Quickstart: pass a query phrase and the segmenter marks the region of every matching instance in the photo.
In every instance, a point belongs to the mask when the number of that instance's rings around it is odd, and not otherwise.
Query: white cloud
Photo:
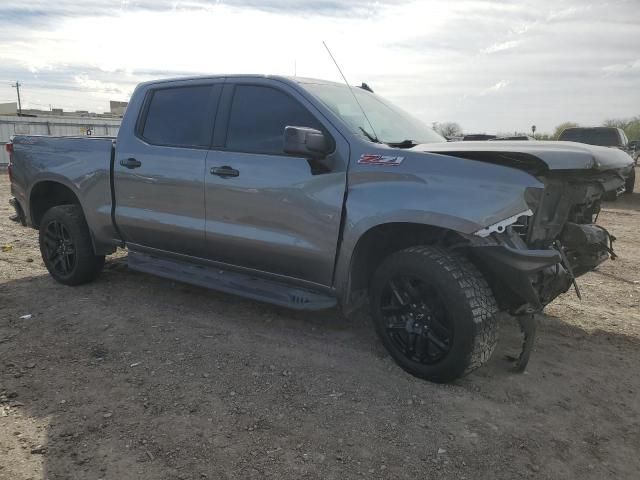
[[[484,96],[488,94],[494,93],[502,89],[503,89],[509,85],[509,81],[505,80],[501,80],[499,81],[493,85],[481,91],[480,91],[479,95]]]
[[[616,64],[607,65],[601,68],[606,74],[611,75],[625,73],[629,73],[635,71],[640,71],[640,58],[636,59],[628,62]]]
[[[503,42],[494,44],[480,51],[485,54],[489,54],[506,50],[512,49],[520,44],[520,40],[511,40]]]
[[[637,46],[640,42],[640,31],[631,12],[636,0],[622,0],[585,6],[581,0],[521,2],[474,0],[451,2],[432,0],[387,2],[322,0],[313,3],[290,0],[230,0],[212,3],[201,0],[139,1],[114,4],[106,0],[62,0],[52,3],[41,0],[6,0],[0,7],[0,20],[5,20],[0,35],[0,100],[11,99],[16,93],[8,85],[19,78],[25,102],[61,105],[66,108],[104,110],[109,99],[126,99],[137,82],[159,77],[208,73],[254,73],[293,74],[295,61],[299,75],[341,80],[321,42],[326,40],[352,84],[366,81],[377,91],[429,123],[451,118],[470,131],[500,131],[525,130],[534,122],[541,131],[550,131],[565,119],[587,124],[600,122],[605,118],[639,115],[640,96]]]

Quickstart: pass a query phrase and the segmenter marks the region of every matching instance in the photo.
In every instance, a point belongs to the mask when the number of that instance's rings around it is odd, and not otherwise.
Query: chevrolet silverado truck
[[[379,338],[395,361],[412,375],[438,382],[452,381],[484,364],[496,346],[499,315],[528,320],[576,282],[577,278],[613,255],[611,234],[595,223],[603,194],[620,188],[633,162],[620,150],[567,142],[448,142],[419,121],[370,91],[320,80],[251,75],[177,79],[142,83],[134,91],[116,138],[94,137],[72,138],[16,135],[9,146],[12,202],[22,223],[39,230],[40,248],[45,265],[55,281],[74,286],[96,279],[108,255],[125,246],[129,268],[295,309],[325,309],[339,305],[347,316],[368,309]]]

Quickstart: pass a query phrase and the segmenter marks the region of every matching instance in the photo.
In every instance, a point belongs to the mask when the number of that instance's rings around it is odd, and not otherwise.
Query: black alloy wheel
[[[393,253],[382,262],[373,275],[369,291],[371,314],[377,334],[391,356],[401,368],[415,376],[437,382],[449,382],[467,374],[486,363],[493,351],[497,342],[497,305],[492,291],[482,273],[463,254],[435,246],[419,245]]]
[[[63,224],[56,220],[51,220],[44,228],[44,235],[43,239],[46,261],[53,269],[58,274],[65,277],[71,274],[75,268],[77,259],[75,246],[69,229]]]
[[[40,220],[39,239],[41,254],[45,265],[52,277],[57,281],[66,285],[80,285],[91,281],[97,277],[104,266],[105,256],[95,254],[92,238],[81,207],[77,205],[61,205],[50,208]]]
[[[388,336],[395,347],[411,360],[426,365],[432,365],[438,363],[450,352],[454,339],[454,325],[449,321],[443,301],[434,287],[427,284],[424,280],[411,275],[399,275],[389,280],[382,294],[380,307]]]

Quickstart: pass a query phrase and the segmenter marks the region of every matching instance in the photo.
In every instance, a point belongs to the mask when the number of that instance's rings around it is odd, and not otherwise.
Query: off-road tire
[[[477,268],[465,257],[442,248],[429,246],[414,246],[393,254],[383,261],[373,276],[370,291],[371,313],[376,331],[386,349],[399,366],[414,376],[439,383],[450,382],[469,373],[483,365],[491,356],[497,343],[497,314],[498,310],[494,296],[486,280]],[[438,363],[426,365],[408,357],[396,347],[388,331],[382,308],[382,296],[387,284],[396,276],[406,274],[418,277],[441,298],[447,318],[453,326],[453,336],[448,353]]]
[[[60,283],[73,286],[90,282],[98,276],[104,266],[105,256],[95,255],[89,229],[80,205],[63,205],[53,207],[44,214],[39,225],[39,245],[44,264],[53,278]],[[56,267],[48,254],[48,248],[46,242],[52,241],[45,238],[47,234],[47,227],[56,221],[63,226],[70,237],[70,241],[75,252],[73,264],[68,273],[61,273]]]
[[[626,194],[630,194],[634,192],[636,176],[635,166],[634,166],[629,177],[626,179],[625,186],[625,192]]]

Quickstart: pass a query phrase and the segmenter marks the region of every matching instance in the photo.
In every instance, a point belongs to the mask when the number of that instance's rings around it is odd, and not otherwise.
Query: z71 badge
[[[357,163],[361,165],[381,165],[396,166],[402,163],[405,157],[399,156],[387,156],[375,154],[362,154]]]

